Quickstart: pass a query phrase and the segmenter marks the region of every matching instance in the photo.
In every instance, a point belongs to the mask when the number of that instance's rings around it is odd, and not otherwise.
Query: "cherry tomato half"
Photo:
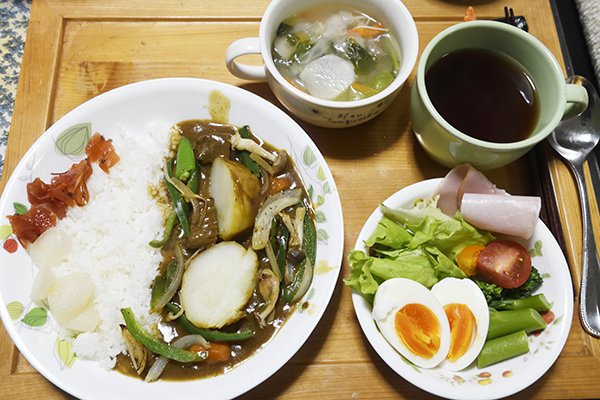
[[[477,269],[482,276],[491,282],[503,288],[515,288],[520,286],[526,282],[530,275],[531,271],[531,259],[526,249],[519,244],[510,240],[497,240],[488,244],[479,254],[477,260]]]

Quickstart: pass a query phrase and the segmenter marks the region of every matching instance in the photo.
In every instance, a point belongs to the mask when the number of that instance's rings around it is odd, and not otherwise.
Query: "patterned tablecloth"
[[[576,0],[580,18],[586,39],[590,55],[597,79],[600,81],[600,0]]]
[[[0,0],[0,172],[3,167],[8,135],[18,81],[21,62],[29,19],[29,15],[31,4],[31,0]]]

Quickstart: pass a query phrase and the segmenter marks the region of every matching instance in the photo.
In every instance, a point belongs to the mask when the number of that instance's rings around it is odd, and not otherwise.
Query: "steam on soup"
[[[397,44],[387,28],[375,19],[359,11],[336,8],[329,6],[321,6],[295,15],[286,19],[279,25],[273,43],[272,54],[275,65],[286,80],[299,89],[313,96],[328,100],[347,101],[358,100],[375,95],[390,85],[397,75],[400,67],[400,52]]]

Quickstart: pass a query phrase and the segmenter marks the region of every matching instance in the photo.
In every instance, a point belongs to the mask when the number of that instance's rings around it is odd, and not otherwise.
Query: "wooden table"
[[[26,150],[53,122],[78,105],[99,94],[128,83],[159,77],[187,76],[212,79],[241,86],[279,105],[266,85],[239,80],[228,73],[224,64],[225,48],[237,38],[257,35],[260,18],[269,1],[225,0],[220,1],[100,0],[94,2],[74,0],[36,0],[33,5],[1,188]],[[373,121],[355,128],[333,131],[301,124],[324,154],[336,180],[345,213],[345,249],[352,248],[363,223],[380,201],[406,185],[428,178],[442,176],[447,171],[430,160],[418,145],[411,131],[408,114],[409,89],[414,73],[389,111]],[[402,379],[383,363],[367,342],[354,315],[349,289],[340,280],[328,309],[307,343],[279,372],[243,397],[257,399],[279,397],[304,399],[308,397],[347,398],[424,398],[428,395]],[[544,156],[537,165],[524,158],[504,168],[489,172],[488,176],[497,184],[515,194],[535,194],[539,174],[549,171],[564,232],[566,253],[575,283],[580,280],[581,227],[577,194],[569,170],[543,146],[536,154]],[[600,398],[600,343],[584,334],[576,314],[567,344],[555,365],[537,382],[516,396],[522,398]],[[20,354],[4,330],[0,328],[0,398],[65,398],[69,397],[37,373]],[[549,47],[558,60],[562,58],[549,0],[513,1],[477,1],[476,11],[479,18],[501,17],[505,4],[526,16],[532,33]],[[462,20],[468,1],[405,0],[417,23],[421,50],[437,32]],[[342,275],[348,275],[348,265],[344,259]],[[599,226],[598,210],[594,209],[595,226]],[[540,170],[531,167],[541,164]]]

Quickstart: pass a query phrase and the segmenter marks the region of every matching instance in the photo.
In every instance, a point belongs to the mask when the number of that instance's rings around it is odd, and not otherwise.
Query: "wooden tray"
[[[229,43],[238,38],[257,35],[260,18],[268,2],[235,0],[211,1],[108,0],[89,2],[74,0],[36,0],[33,5],[3,176],[0,185],[2,189],[21,156],[51,124],[71,109],[96,95],[131,82],[162,77],[187,76],[211,79],[238,85],[279,105],[266,85],[239,80],[228,73],[224,64],[225,51]],[[345,213],[345,249],[351,249],[365,220],[379,202],[406,185],[425,179],[444,175],[447,170],[431,161],[417,143],[410,129],[408,110],[409,89],[414,73],[390,109],[375,120],[354,128],[339,130],[326,130],[301,123],[325,156],[336,179]],[[248,398],[282,397],[303,399],[307,397],[351,398],[424,398],[428,395],[396,375],[375,353],[365,339],[355,317],[349,289],[340,283],[322,320],[308,341],[292,360],[271,378],[244,396]],[[548,172],[564,232],[566,253],[575,283],[580,279],[581,226],[577,193],[570,173],[546,147],[538,150],[536,164],[524,158],[504,168],[489,172],[488,176],[497,184],[515,194],[535,194],[540,179]],[[567,344],[555,365],[536,383],[516,396],[520,398],[600,398],[600,343],[584,334],[575,315]],[[38,374],[20,354],[2,326],[0,332],[0,398],[65,398],[69,397]],[[532,33],[548,46],[558,60],[562,58],[550,5],[547,0],[525,1],[480,1],[475,10],[479,18],[501,17],[505,5],[526,16]],[[421,50],[435,34],[446,27],[462,20],[467,3],[462,1],[405,0],[417,23]],[[595,227],[599,222],[598,210],[593,209]],[[348,266],[344,260],[342,275],[348,275]]]

